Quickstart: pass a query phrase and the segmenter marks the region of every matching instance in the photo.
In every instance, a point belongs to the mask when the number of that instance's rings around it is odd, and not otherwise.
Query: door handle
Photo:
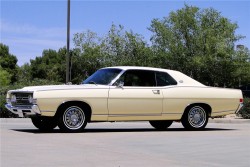
[[[154,94],[160,94],[160,90],[152,90]]]

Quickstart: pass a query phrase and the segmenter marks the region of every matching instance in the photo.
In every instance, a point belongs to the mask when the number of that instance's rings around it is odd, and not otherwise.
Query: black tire
[[[193,106],[186,109],[183,116],[181,120],[183,126],[188,130],[197,130],[204,129],[206,126],[208,122],[208,112],[203,107],[199,106]]]
[[[87,116],[85,110],[84,112],[84,107],[81,107],[77,105],[69,105],[65,107],[64,107],[58,121],[58,125],[60,129],[64,132],[79,132],[83,131],[87,123]]]
[[[43,131],[52,131],[57,125],[57,120],[53,117],[33,117],[35,118],[31,118],[31,120],[34,126],[40,130]]]
[[[170,120],[163,120],[157,121],[159,120],[155,121],[149,121],[149,122],[155,129],[160,130],[165,130],[170,126],[172,126],[170,125],[174,122]]]

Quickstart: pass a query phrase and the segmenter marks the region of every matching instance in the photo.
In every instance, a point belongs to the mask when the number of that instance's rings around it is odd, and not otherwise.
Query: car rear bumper
[[[237,115],[239,113],[240,109],[244,106],[243,103],[240,103],[237,110],[235,112]]]

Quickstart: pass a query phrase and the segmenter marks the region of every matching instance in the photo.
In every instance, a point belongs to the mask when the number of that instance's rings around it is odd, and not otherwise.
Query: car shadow
[[[137,133],[144,132],[157,133],[161,133],[180,132],[191,132],[189,131],[201,132],[220,131],[233,131],[237,129],[233,129],[215,128],[206,128],[202,130],[187,130],[183,128],[169,128],[166,130],[157,130],[149,128],[104,128],[90,128],[78,133],[123,133],[128,132],[132,133],[136,132]],[[51,131],[41,131],[37,129],[11,129],[11,130],[19,132],[30,133],[37,134],[56,133],[67,133],[65,132],[60,131],[60,129],[55,129]]]

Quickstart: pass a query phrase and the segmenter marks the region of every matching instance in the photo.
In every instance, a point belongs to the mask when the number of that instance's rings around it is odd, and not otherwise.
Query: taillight
[[[242,102],[243,104],[243,98],[242,98],[239,100],[241,104]]]

